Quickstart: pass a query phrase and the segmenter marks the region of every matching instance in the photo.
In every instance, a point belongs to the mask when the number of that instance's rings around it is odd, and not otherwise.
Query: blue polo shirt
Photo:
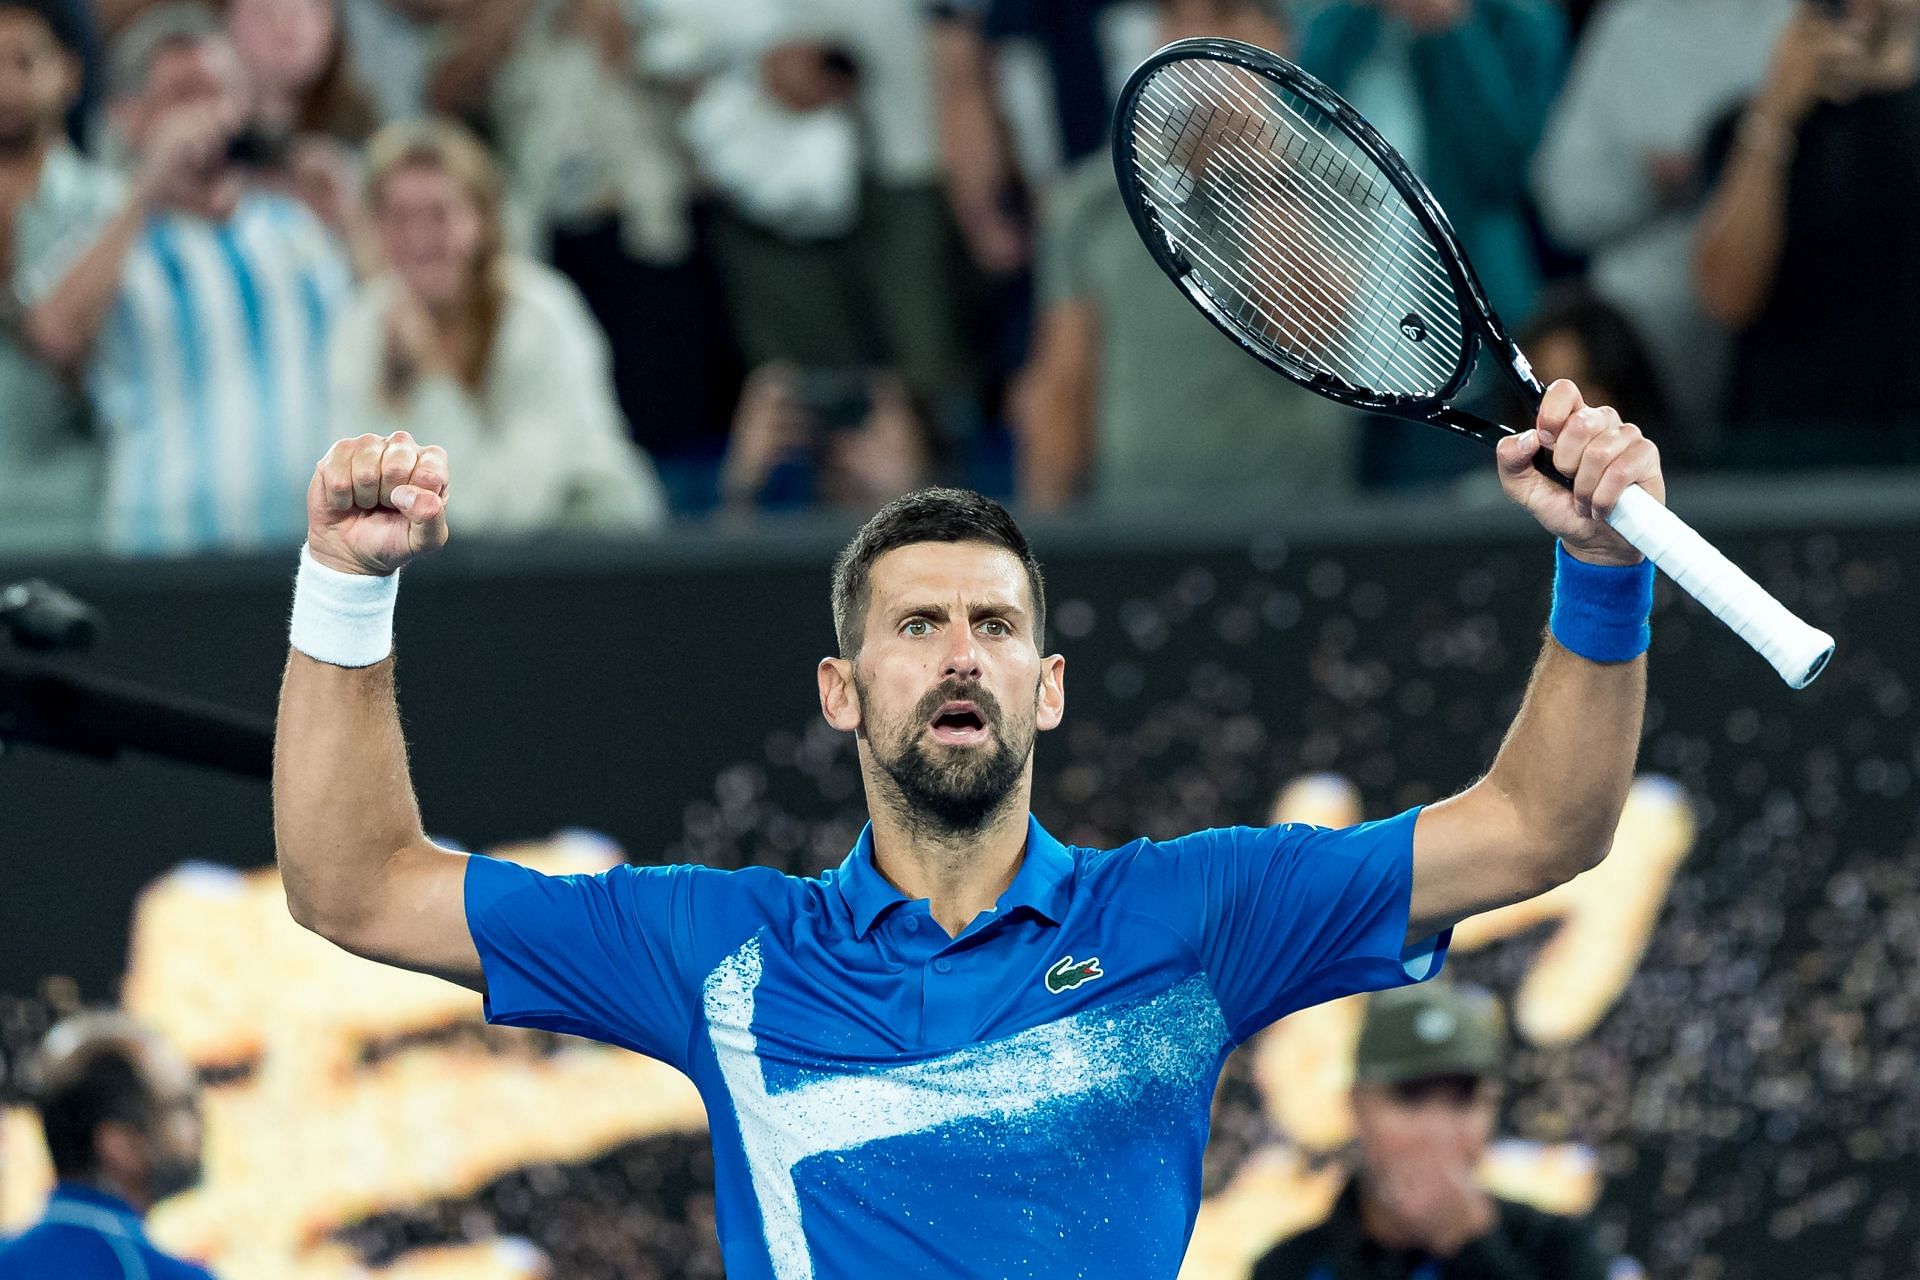
[[[1407,951],[1414,817],[1415,812],[1337,832],[1300,825],[1212,831],[1103,851],[1062,846],[1031,819],[1024,862],[995,907],[949,938],[921,900],[909,901],[874,868],[870,827],[839,868],[807,880],[764,869],[618,868],[596,876],[551,877],[482,856],[468,862],[466,914],[485,971],[488,1021],[559,1031],[627,1047],[678,1067],[697,1084],[711,1119],[720,1239],[731,1280],[888,1276],[996,1279],[1174,1277],[1198,1208],[1211,1093],[1230,1048],[1288,1012],[1340,996],[1426,978],[1441,966],[1446,934]]]
[[[26,1232],[0,1247],[0,1280],[201,1280],[213,1280],[210,1271],[163,1253],[147,1239],[141,1218],[129,1204],[107,1193],[78,1183],[62,1182],[56,1188],[41,1220]]]

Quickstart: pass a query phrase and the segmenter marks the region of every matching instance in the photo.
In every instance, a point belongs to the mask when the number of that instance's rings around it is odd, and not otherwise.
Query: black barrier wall
[[[1900,1277],[1920,1254],[1913,1164],[1920,1142],[1920,849],[1913,778],[1920,765],[1912,584],[1920,580],[1920,523],[1858,522],[1838,529],[1722,532],[1726,550],[1841,643],[1830,672],[1797,695],[1708,616],[1661,584],[1642,770],[1671,776],[1693,803],[1701,833],[1669,894],[1637,974],[1592,1033],[1571,1047],[1519,1051],[1504,1129],[1532,1139],[1590,1143],[1608,1180],[1599,1215],[1608,1239],[1660,1276]],[[1403,522],[1396,537],[1321,528],[1185,533],[1038,534],[1051,585],[1052,647],[1067,654],[1067,723],[1040,741],[1036,812],[1062,838],[1093,845],[1263,818],[1276,785],[1303,771],[1339,771],[1358,782],[1371,817],[1437,798],[1471,781],[1489,762],[1517,702],[1545,615],[1551,545],[1508,522],[1462,532]],[[851,745],[818,722],[812,668],[831,643],[824,568],[839,532],[799,531],[779,543],[565,553],[558,565],[472,552],[408,571],[399,625],[401,695],[429,830],[472,847],[583,825],[612,835],[638,860],[764,863],[808,873],[839,860],[863,817]],[[22,748],[0,755],[5,884],[0,900],[0,992],[31,998],[47,974],[71,974],[90,998],[111,996],[133,896],[151,877],[188,858],[257,866],[271,857],[266,788],[148,759],[98,765]],[[718,1273],[703,1227],[700,1144],[676,1137],[642,1145],[558,1181],[512,1177],[468,1201],[367,1222],[348,1234],[372,1256],[481,1216],[546,1246],[567,1274],[598,1274],[613,1249],[684,1276]],[[206,566],[65,566],[64,582],[108,612],[113,639],[81,666],[267,712],[283,651],[287,578],[277,562]],[[1210,1164],[1217,1182],[1262,1135],[1263,1121],[1229,1076]],[[1540,943],[1537,933],[1450,962],[1456,971],[1511,993]],[[607,1195],[606,1169],[641,1161],[645,1194]],[[541,1206],[565,1202],[572,1227],[544,1227]],[[636,1199],[652,1203],[654,1229],[633,1229]]]

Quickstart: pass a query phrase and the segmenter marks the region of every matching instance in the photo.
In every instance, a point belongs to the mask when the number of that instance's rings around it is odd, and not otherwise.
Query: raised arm
[[[478,955],[469,932],[464,907],[465,857],[433,846],[425,837],[412,787],[396,702],[392,657],[380,654],[380,627],[400,565],[446,542],[447,459],[442,449],[419,446],[404,431],[385,437],[367,435],[335,444],[317,468],[308,493],[309,535],[296,611],[295,644],[283,679],[276,737],[273,796],[276,849],[290,910],[299,924],[360,955],[483,989]]]
[[[1519,712],[1489,772],[1466,791],[1422,811],[1415,828],[1410,943],[1484,910],[1535,896],[1599,864],[1611,842],[1630,784],[1641,731],[1646,679],[1644,655],[1632,656],[1645,617],[1648,583],[1641,556],[1602,519],[1631,483],[1665,499],[1657,448],[1609,408],[1588,408],[1571,382],[1550,386],[1533,431],[1507,440],[1498,453],[1505,491],[1560,539],[1566,561],[1556,582],[1557,615]],[[1574,481],[1569,492],[1533,470],[1532,459],[1541,448],[1550,448],[1553,466]]]
[[[1704,206],[1695,236],[1693,269],[1696,291],[1707,314],[1727,327],[1742,328],[1758,317],[1771,297],[1785,238],[1789,185],[1799,130],[1807,115],[1824,99],[1848,93],[1864,51],[1854,29],[1807,5],[1786,28],[1775,48],[1767,81],[1739,118],[1731,149]]]

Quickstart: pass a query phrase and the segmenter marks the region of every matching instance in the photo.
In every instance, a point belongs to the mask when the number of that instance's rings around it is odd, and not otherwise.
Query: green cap
[[[1356,1056],[1355,1080],[1370,1083],[1393,1083],[1444,1075],[1496,1076],[1503,1068],[1506,1044],[1505,1020],[1500,1004],[1492,994],[1480,988],[1459,987],[1437,980],[1378,993],[1370,997]]]

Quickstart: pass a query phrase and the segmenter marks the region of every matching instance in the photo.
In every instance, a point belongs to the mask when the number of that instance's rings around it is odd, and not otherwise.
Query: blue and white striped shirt
[[[347,258],[328,232],[300,204],[279,195],[251,193],[224,224],[170,214],[154,217],[125,262],[120,297],[105,326],[88,379],[107,439],[106,543],[117,552],[145,554],[245,548],[298,541],[304,528],[304,495],[313,468],[327,445],[327,351],[332,323],[351,287]]]

